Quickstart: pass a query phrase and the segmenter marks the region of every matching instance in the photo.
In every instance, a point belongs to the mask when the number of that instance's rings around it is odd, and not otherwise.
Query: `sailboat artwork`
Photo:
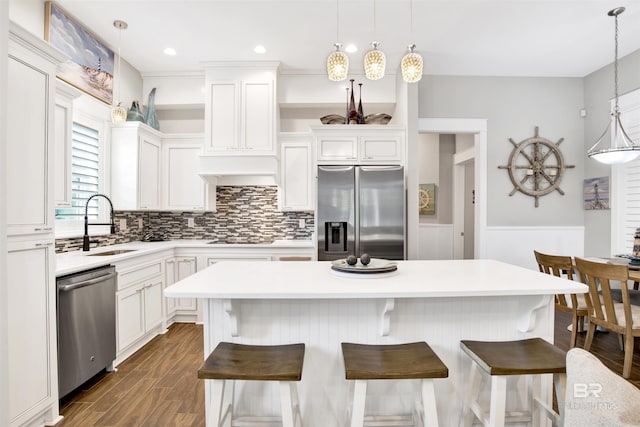
[[[45,37],[50,43],[68,56],[69,60],[59,65],[56,73],[58,78],[110,105],[113,101],[114,52],[104,44],[88,32],[56,5],[51,2],[46,2],[46,20]]]

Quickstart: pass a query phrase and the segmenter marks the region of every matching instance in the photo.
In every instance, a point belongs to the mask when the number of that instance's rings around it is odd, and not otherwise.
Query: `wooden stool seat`
[[[552,420],[554,425],[561,423],[563,407],[562,402],[558,406],[561,413],[557,413],[542,399],[534,394],[533,378],[543,374],[555,374],[554,381],[559,402],[564,401],[566,377],[566,352],[540,338],[499,342],[469,341],[461,341],[461,349],[472,359],[471,372],[468,378],[469,387],[465,399],[461,425],[472,425],[474,416],[484,425],[492,427],[502,427],[507,422],[530,423],[534,426],[539,425],[537,409],[539,409]],[[527,399],[529,411],[506,414],[507,376],[528,375]],[[491,376],[491,388],[490,407],[488,418],[477,400],[481,385],[478,367]]]
[[[348,343],[342,343],[342,349],[346,374],[346,379],[352,380],[361,379],[369,380],[378,379],[411,379],[434,378],[448,378],[448,368],[425,341],[405,344],[393,345],[368,345]]]
[[[211,398],[207,397],[206,407],[207,427],[220,427],[229,423],[236,426],[239,421],[243,425],[254,422],[262,426],[276,423],[285,427],[293,427],[296,423],[296,419],[302,426],[302,420],[296,388],[294,383],[301,380],[305,349],[305,345],[301,343],[295,344],[266,346],[262,345],[248,345],[225,342],[220,342],[198,370],[198,378],[211,381]],[[279,381],[280,399],[282,417],[234,417],[234,387],[231,388],[230,399],[225,399],[225,383],[231,380],[267,381]]]
[[[496,342],[468,341],[461,341],[461,347],[478,365],[491,375],[523,375],[553,373],[566,373],[566,353],[555,346],[540,338],[534,338],[518,341]]]
[[[347,343],[341,343],[345,369],[345,376],[347,380],[354,380],[354,390],[350,427],[361,427],[367,425],[380,425],[384,421],[390,421],[395,425],[405,425],[410,422],[413,426],[413,416],[374,416],[364,417],[367,384],[367,380],[397,380],[420,379],[421,385],[421,405],[415,408],[424,426],[438,426],[438,421],[433,378],[448,378],[448,368],[426,342],[389,345],[374,345]]]
[[[220,342],[198,370],[198,379],[222,379],[276,381],[301,381],[305,344],[296,344],[269,346],[245,345],[226,342]]]

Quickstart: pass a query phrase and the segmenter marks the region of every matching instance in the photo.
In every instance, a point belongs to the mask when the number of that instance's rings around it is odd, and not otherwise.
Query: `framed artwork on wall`
[[[435,215],[436,211],[435,184],[432,183],[428,184],[419,184],[419,215]]]
[[[57,77],[88,94],[110,105],[113,101],[113,94],[114,52],[61,9],[55,3],[48,1],[45,5],[45,39],[52,45],[67,55],[70,59],[57,67]]]
[[[609,176],[604,177],[590,178],[584,180],[583,191],[583,208],[586,210],[604,210],[609,209]]]

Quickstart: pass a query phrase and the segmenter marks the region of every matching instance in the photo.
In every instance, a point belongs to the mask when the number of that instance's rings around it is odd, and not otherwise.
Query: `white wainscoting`
[[[488,227],[486,234],[486,258],[493,259],[532,269],[538,270],[533,253],[534,249],[543,253],[574,256],[584,256],[584,234],[585,230],[583,226],[558,226],[556,227]]]
[[[426,260],[453,259],[453,224],[430,224],[420,223],[419,229],[418,259]]]

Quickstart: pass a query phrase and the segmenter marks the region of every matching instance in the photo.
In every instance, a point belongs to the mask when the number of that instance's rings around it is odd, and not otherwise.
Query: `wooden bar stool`
[[[223,425],[228,417],[236,425],[254,422],[263,425],[267,423],[282,423],[282,427],[294,427],[297,417],[301,427],[302,421],[296,387],[294,382],[301,380],[305,346],[302,342],[298,344],[265,346],[236,344],[227,342],[220,342],[198,370],[198,379],[212,380],[212,407],[206,406],[207,427],[218,427]],[[225,407],[225,384],[227,380],[278,381],[280,385],[281,417],[244,417],[234,418],[233,414],[234,406],[234,391],[232,386],[230,400]]]
[[[474,416],[485,426],[502,427],[507,422],[530,422],[534,426],[538,426],[536,409],[543,411],[552,421],[554,426],[561,422],[562,417],[566,377],[566,353],[541,338],[534,338],[516,341],[496,342],[468,341],[461,341],[461,349],[472,359],[471,372],[468,381],[469,385],[462,415],[461,424],[471,426]],[[530,375],[527,387],[529,411],[525,412],[506,414],[507,377],[515,375]],[[560,414],[556,413],[545,401],[533,393],[533,375],[554,374],[554,381]],[[478,367],[491,376],[491,390],[489,416],[483,410],[475,397],[480,394],[480,379]]]
[[[367,384],[367,380],[421,379],[422,410],[418,406],[417,411],[422,420],[424,426],[437,426],[438,422],[433,379],[448,377],[448,368],[425,341],[405,344],[393,345],[371,345],[348,343],[342,343],[342,350],[347,380],[355,380],[353,403],[351,413],[351,427],[359,427],[372,424],[379,425],[385,419],[398,421],[401,417],[395,416],[385,417],[381,416],[364,417]]]

